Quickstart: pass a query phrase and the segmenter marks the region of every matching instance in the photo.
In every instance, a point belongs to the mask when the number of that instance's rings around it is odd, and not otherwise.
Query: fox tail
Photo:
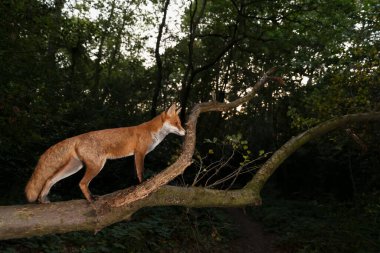
[[[43,176],[42,170],[43,170],[41,165],[40,161],[27,184],[25,190],[26,197],[28,201],[28,202],[32,202],[36,201],[44,185],[47,180],[48,179]]]

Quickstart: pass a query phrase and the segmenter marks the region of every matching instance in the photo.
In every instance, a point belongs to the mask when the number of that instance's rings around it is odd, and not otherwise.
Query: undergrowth
[[[81,252],[85,253],[100,252],[212,252],[219,252],[232,235],[233,228],[231,224],[226,222],[224,211],[216,209],[189,209],[177,207],[158,207],[156,208],[148,208],[141,210],[135,215],[131,221],[119,223],[104,229],[95,235],[90,232],[75,232],[59,235],[51,235],[26,239],[17,239],[0,242],[0,252],[10,253],[15,252]]]
[[[268,232],[275,233],[278,237],[277,246],[285,252],[306,253],[334,253],[338,252],[347,253],[380,253],[380,194],[371,196],[364,196],[354,203],[322,203],[315,201],[304,201],[264,198],[265,200],[262,207],[253,209],[250,212],[254,219],[261,221]]]

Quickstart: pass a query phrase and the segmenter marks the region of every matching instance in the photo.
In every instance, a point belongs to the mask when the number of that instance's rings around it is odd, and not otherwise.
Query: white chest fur
[[[148,148],[147,153],[148,153],[154,149],[159,143],[161,143],[164,138],[171,132],[169,124],[165,122],[160,130],[151,134],[152,138],[152,142],[150,146]]]

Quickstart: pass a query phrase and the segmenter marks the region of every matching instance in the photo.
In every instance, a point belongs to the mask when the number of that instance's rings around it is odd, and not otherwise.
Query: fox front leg
[[[143,179],[144,165],[144,160],[145,156],[144,153],[140,152],[135,152],[135,163],[136,171],[139,182],[140,183],[142,183]]]

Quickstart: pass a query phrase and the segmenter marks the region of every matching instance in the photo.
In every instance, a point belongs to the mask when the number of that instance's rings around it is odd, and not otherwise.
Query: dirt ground
[[[233,221],[239,228],[240,234],[237,239],[231,241],[230,244],[229,252],[236,253],[281,253],[280,249],[276,249],[274,243],[275,239],[275,235],[269,234],[264,231],[262,225],[256,222],[251,220],[249,216],[245,214],[241,208],[231,208],[227,210],[228,214],[230,215]]]

